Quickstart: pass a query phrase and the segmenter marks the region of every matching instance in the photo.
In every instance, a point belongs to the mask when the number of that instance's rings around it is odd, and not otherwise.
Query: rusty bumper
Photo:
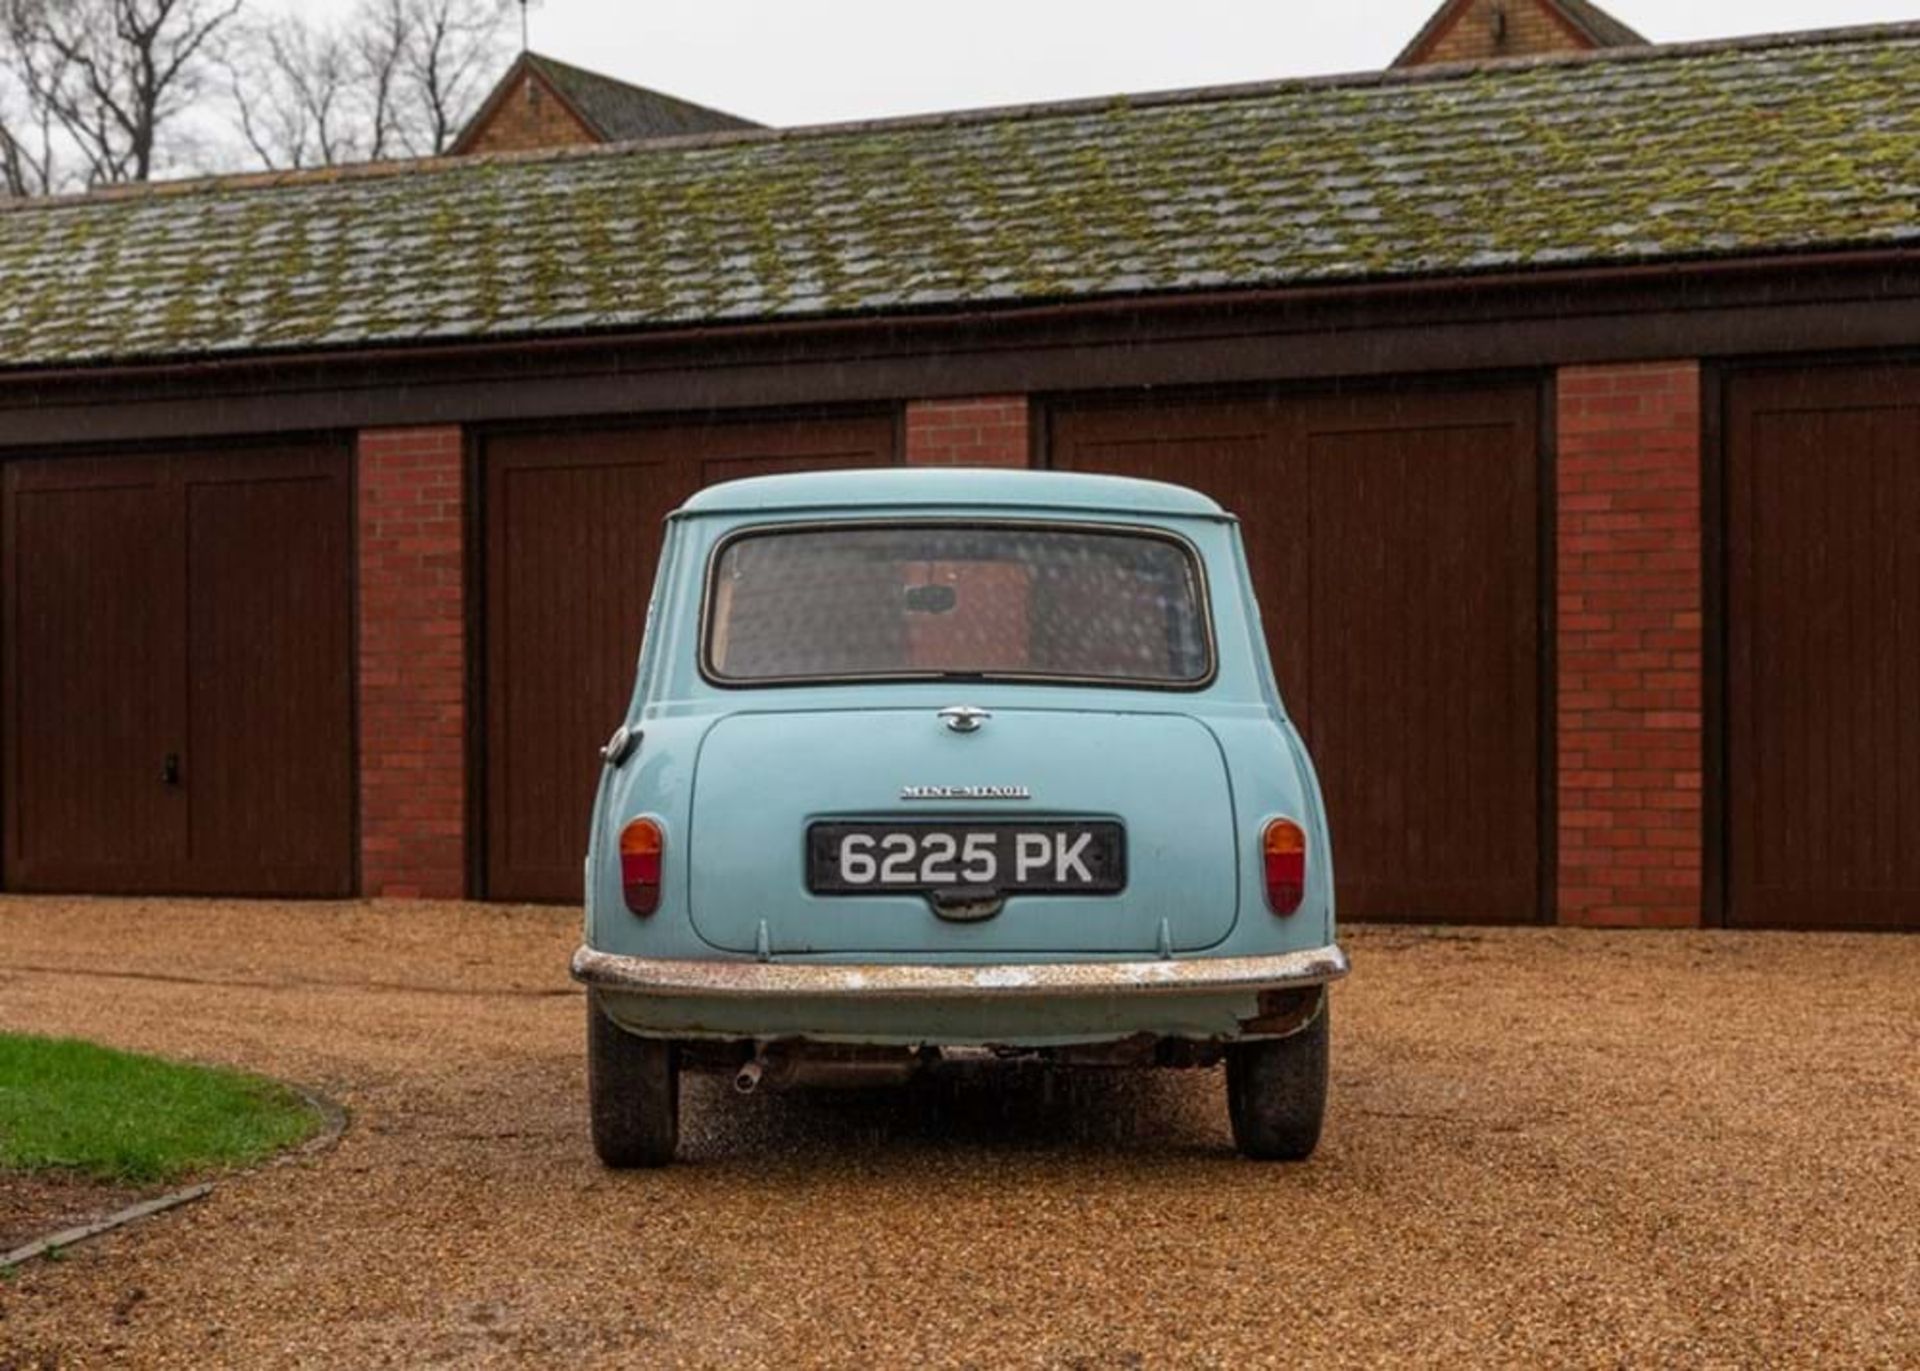
[[[808,964],[710,960],[650,959],[603,953],[582,945],[572,957],[572,978],[598,988],[660,996],[768,998],[862,997],[917,1000],[955,998],[1114,995],[1280,989],[1324,985],[1347,975],[1349,961],[1338,945],[1269,956],[1140,961],[1015,964]]]
[[[1323,986],[1346,975],[1350,964],[1338,945],[1267,956],[1207,957],[1143,961],[1006,964],[854,964],[648,959],[579,948],[572,959],[572,976],[597,991],[606,1011],[633,1033],[702,1037],[756,1037],[792,1034],[824,1040],[875,1043],[982,1042],[1039,1044],[1102,1041],[1135,1034],[1221,1039],[1261,1034],[1262,994]]]

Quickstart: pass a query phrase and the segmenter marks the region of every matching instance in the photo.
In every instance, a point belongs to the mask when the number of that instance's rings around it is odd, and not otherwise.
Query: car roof
[[[746,478],[710,486],[687,500],[674,517],[804,510],[814,512],[854,508],[967,507],[1045,512],[1090,511],[1136,515],[1165,515],[1222,519],[1230,517],[1215,500],[1182,486],[1130,478],[1065,472],[983,468],[867,468]]]

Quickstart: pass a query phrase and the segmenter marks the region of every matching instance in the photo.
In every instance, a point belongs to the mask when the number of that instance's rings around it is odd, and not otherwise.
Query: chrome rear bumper
[[[998,964],[852,964],[656,959],[610,954],[581,946],[571,959],[572,978],[597,989],[653,997],[712,999],[988,1000],[1244,993],[1325,985],[1348,975],[1349,961],[1337,944],[1272,956],[1171,959],[1143,961]]]
[[[1242,1038],[1282,1036],[1298,1027],[1299,992],[1324,986],[1348,973],[1347,957],[1336,945],[1270,956],[1206,957],[1146,961],[997,964],[856,964],[650,959],[579,949],[572,960],[573,977],[591,987],[602,1011],[632,1034],[688,1040],[805,1040],[869,1045],[975,1045],[1036,1047],[1107,1043],[1141,1036],[1227,1043]]]

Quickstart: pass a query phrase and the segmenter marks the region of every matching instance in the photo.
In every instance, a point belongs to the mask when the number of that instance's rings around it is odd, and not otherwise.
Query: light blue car
[[[1234,519],[1208,498],[1172,485],[1066,473],[892,470],[762,477],[706,489],[671,517],[628,718],[607,745],[587,855],[585,939],[571,970],[586,985],[591,1116],[595,1148],[608,1166],[664,1165],[676,1149],[681,1069],[725,1070],[739,1090],[894,1081],[957,1061],[1033,1056],[1065,1066],[1209,1066],[1225,1058],[1233,1136],[1250,1157],[1304,1159],[1318,1143],[1327,1087],[1328,985],[1348,971],[1336,939],[1329,837],[1315,772],[1279,701]]]

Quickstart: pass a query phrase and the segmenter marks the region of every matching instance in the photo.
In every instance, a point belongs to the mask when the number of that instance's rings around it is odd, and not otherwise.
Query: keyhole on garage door
[[[164,755],[161,771],[161,778],[164,784],[171,786],[176,786],[180,784],[180,759],[179,754],[170,752]]]

